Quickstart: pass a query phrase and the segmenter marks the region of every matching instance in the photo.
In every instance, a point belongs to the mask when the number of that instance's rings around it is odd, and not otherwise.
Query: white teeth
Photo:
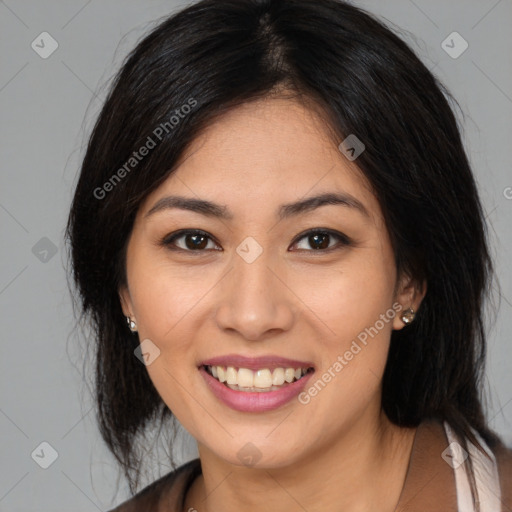
[[[290,383],[294,380],[295,376],[295,370],[292,368],[287,368],[284,373],[285,381],[289,383]]]
[[[282,368],[276,368],[273,373],[272,382],[273,385],[277,385],[278,386],[283,384],[285,380],[284,373],[285,375],[284,369]]]
[[[286,383],[288,384],[298,380],[307,373],[308,368],[276,368],[272,371],[266,368],[255,371],[245,368],[239,368],[238,370],[232,366],[225,367],[221,366],[206,366],[207,370],[215,378],[221,382],[226,383],[230,388],[245,391],[261,391],[259,390],[271,391],[277,389]]]
[[[272,376],[269,369],[263,369],[255,372],[254,377],[254,387],[261,388],[270,388],[272,385]]]
[[[253,387],[254,383],[254,374],[251,370],[244,368],[240,368],[238,371],[237,380],[237,384],[241,387]]]
[[[231,384],[232,385],[237,384],[237,372],[235,368],[233,367],[227,367],[226,374],[226,380],[227,384]]]

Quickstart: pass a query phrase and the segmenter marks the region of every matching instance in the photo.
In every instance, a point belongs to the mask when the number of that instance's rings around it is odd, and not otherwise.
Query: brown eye
[[[343,246],[350,245],[350,240],[345,235],[329,230],[314,230],[302,235],[294,245],[298,245],[299,241],[304,240],[307,242],[304,244],[310,247],[299,247],[299,250],[314,251],[324,251],[324,252]],[[337,243],[331,244],[332,240],[337,241]]]
[[[218,250],[222,251],[214,242],[211,236],[205,232],[197,230],[181,230],[164,238],[160,243],[172,250],[179,250],[187,252],[201,252],[209,250]],[[341,233],[335,232],[331,230],[321,230],[316,230],[307,232],[298,238],[294,245],[304,244],[301,240],[305,240],[306,247],[298,247],[299,251],[318,252],[328,252],[351,244],[350,239]]]
[[[204,232],[195,230],[190,230],[186,231],[181,231],[165,238],[162,242],[162,244],[172,249],[181,250],[191,252],[197,252],[209,249],[215,249],[215,247],[208,247],[208,242],[212,240],[210,236]]]
[[[316,234],[308,236],[308,242],[313,249],[325,249],[329,247],[329,243],[331,236],[332,235],[326,234]]]
[[[191,250],[200,249],[205,249],[207,245],[207,237],[203,235],[184,235],[186,247]]]

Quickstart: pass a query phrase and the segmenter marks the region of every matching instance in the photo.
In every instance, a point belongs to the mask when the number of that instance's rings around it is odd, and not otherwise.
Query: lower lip
[[[308,373],[300,379],[277,390],[265,392],[246,392],[233,390],[213,377],[201,366],[199,370],[209,388],[218,399],[231,408],[243,412],[263,412],[275,409],[289,402],[301,392],[314,372]]]

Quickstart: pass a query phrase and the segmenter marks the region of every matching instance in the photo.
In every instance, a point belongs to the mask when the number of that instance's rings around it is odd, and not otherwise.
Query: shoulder
[[[433,419],[423,421],[417,429],[403,490],[396,511],[407,512],[428,510],[432,512],[442,512],[466,510],[473,510],[468,479],[469,459],[474,470],[482,511],[492,510],[494,512],[512,511],[512,450],[499,441],[492,443],[492,448],[478,435],[476,436],[485,454],[466,438],[469,454],[459,445],[460,440],[446,422]]]
[[[116,507],[107,512],[156,512],[161,504],[165,503],[165,510],[174,510],[181,511],[182,502],[185,496],[186,491],[193,481],[201,472],[200,460],[197,458],[186,463],[147,486],[136,494]]]
[[[506,446],[495,433],[487,444],[477,432],[472,430],[481,448],[480,450],[468,440],[468,447],[469,453],[465,452],[466,457],[470,456],[480,502],[481,510],[506,511],[512,510],[512,449]],[[455,469],[458,497],[468,501],[467,506],[469,510],[469,499],[465,496],[469,494],[467,479],[462,477],[463,471]],[[450,428],[446,425],[447,434],[453,445],[454,438],[450,433]],[[461,469],[467,469],[463,457],[460,462]]]
[[[501,498],[503,510],[512,510],[512,448],[506,446],[501,442],[497,447],[494,447],[493,452],[497,463],[500,485],[502,494]]]

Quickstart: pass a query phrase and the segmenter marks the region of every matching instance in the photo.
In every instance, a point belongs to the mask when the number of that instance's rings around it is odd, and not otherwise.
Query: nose
[[[286,284],[286,277],[270,267],[265,251],[253,262],[249,263],[235,254],[232,270],[226,276],[220,289],[219,304],[216,310],[215,316],[217,324],[222,330],[235,331],[243,338],[250,341],[259,341],[289,330],[293,324],[298,313],[297,305],[293,301],[293,296]]]

